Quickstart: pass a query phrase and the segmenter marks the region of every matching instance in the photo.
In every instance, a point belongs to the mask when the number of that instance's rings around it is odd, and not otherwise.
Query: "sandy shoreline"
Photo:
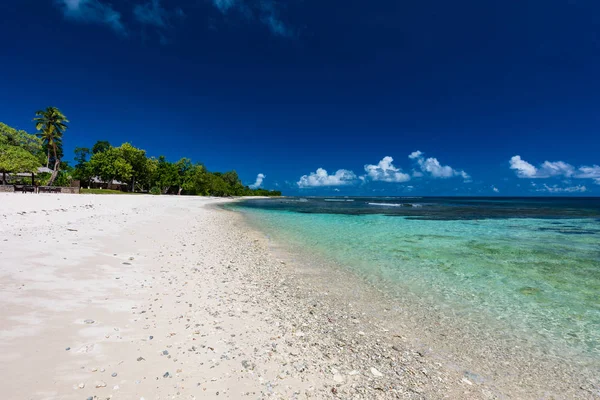
[[[28,195],[0,194],[0,371],[3,399],[122,399],[267,398],[523,398],[467,377],[464,370],[452,369],[406,339],[403,334],[381,324],[364,306],[348,303],[349,298],[359,301],[364,294],[343,294],[336,285],[329,286],[318,273],[280,252],[260,233],[247,226],[241,215],[213,207],[222,200],[193,197]],[[592,392],[581,389],[564,397],[594,398]]]

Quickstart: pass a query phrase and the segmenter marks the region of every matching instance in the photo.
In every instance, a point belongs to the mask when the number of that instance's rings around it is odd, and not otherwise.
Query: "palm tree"
[[[36,124],[36,129],[39,131],[38,136],[40,137],[47,148],[47,166],[49,169],[50,155],[50,151],[52,150],[54,157],[54,165],[52,174],[50,179],[48,185],[52,185],[58,174],[60,165],[60,159],[58,153],[58,149],[62,147],[62,136],[64,132],[69,126],[65,125],[69,122],[57,107],[47,107],[46,109],[37,111],[34,120]]]

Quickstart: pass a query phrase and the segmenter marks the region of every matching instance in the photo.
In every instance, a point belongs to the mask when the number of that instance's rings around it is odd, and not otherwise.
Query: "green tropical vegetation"
[[[0,173],[2,173],[2,184],[6,184],[6,173],[12,173],[35,172],[42,164],[39,154],[42,149],[42,143],[35,135],[31,135],[24,131],[17,130],[5,124],[0,123]]]
[[[6,184],[6,174],[26,173],[36,173],[41,166],[46,166],[48,172],[37,173],[36,179],[38,184],[52,186],[70,186],[73,180],[79,180],[84,193],[112,193],[117,192],[188,195],[217,196],[280,196],[281,192],[262,189],[252,189],[242,183],[236,171],[230,171],[222,173],[209,171],[202,163],[194,162],[189,158],[183,158],[173,163],[162,156],[156,157],[148,156],[145,150],[135,147],[129,143],[124,143],[117,147],[104,140],[97,141],[92,148],[76,147],[74,151],[74,167],[63,161],[63,137],[68,128],[69,121],[57,107],[48,107],[44,110],[36,111],[34,119],[36,134],[31,134],[0,123],[0,173],[2,173],[2,184]],[[115,192],[115,187],[121,189]]]

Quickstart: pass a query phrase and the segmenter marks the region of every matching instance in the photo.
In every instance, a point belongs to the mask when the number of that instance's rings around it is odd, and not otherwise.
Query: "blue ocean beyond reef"
[[[244,213],[252,222],[278,240],[308,249],[325,259],[347,267],[357,274],[389,289],[409,291],[424,298],[432,299],[455,313],[467,315],[477,314],[499,323],[510,331],[538,340],[546,353],[559,354],[568,349],[574,353],[600,361],[600,198],[292,198],[244,201],[233,206]]]

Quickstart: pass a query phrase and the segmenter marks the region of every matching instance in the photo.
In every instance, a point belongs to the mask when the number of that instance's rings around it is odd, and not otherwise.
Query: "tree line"
[[[39,167],[46,166],[50,172],[37,175],[40,183],[50,186],[69,186],[72,180],[79,180],[83,188],[99,181],[106,183],[117,181],[125,185],[128,191],[158,194],[179,194],[213,196],[280,196],[281,192],[262,189],[253,189],[242,184],[236,171],[230,171],[223,173],[209,171],[202,163],[194,163],[190,158],[183,158],[175,162],[170,162],[163,155],[157,158],[147,156],[146,151],[135,147],[128,142],[116,147],[105,141],[99,141],[91,148],[79,147],[75,149],[75,166],[63,161],[63,136],[68,127],[68,120],[56,107],[49,107],[37,112],[34,120],[37,133],[31,134],[0,123],[0,171],[3,175],[2,183],[6,184],[5,173],[36,172]]]

